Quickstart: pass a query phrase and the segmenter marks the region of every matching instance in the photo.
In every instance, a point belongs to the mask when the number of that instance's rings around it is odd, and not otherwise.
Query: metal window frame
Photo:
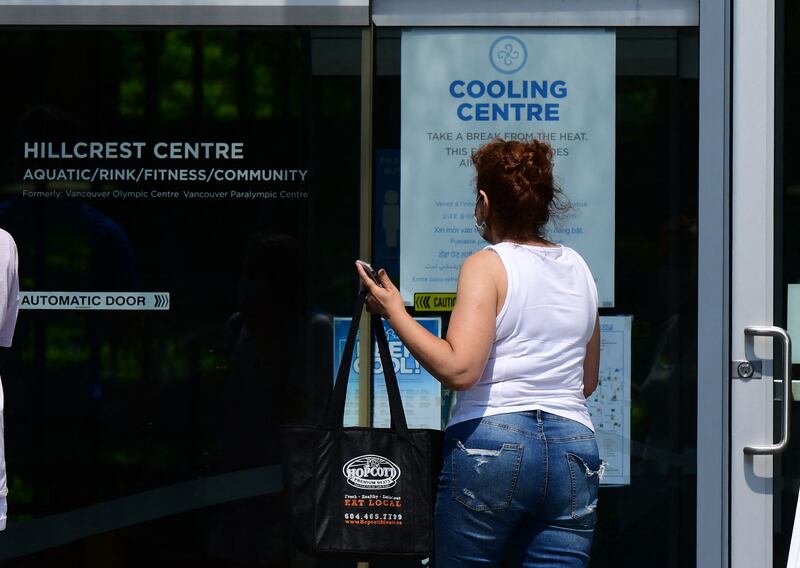
[[[359,256],[372,262],[372,237],[373,209],[372,205],[373,185],[373,106],[374,84],[374,25],[362,30],[361,57],[361,128],[360,204]],[[371,322],[365,313],[359,328],[359,354],[369,354],[369,357],[359,356],[359,425],[364,426],[372,426],[372,405],[373,365]]]
[[[366,26],[369,22],[369,0],[236,0],[230,4],[222,0],[172,0],[163,3],[152,0],[66,0],[6,0],[0,2],[0,25],[42,26]]]
[[[731,183],[731,0],[704,0],[700,5],[699,138],[698,328],[697,491],[697,566],[729,566],[730,517],[729,434],[729,391],[728,366],[730,359],[730,274],[731,234],[730,217]]]

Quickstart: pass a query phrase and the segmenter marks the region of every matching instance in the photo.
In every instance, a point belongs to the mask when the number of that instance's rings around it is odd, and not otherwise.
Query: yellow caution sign
[[[456,293],[414,293],[414,308],[418,311],[452,311],[456,300]]]

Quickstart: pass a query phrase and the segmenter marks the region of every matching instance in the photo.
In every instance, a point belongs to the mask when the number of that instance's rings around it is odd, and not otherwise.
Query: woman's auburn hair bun
[[[478,149],[472,156],[473,162],[479,170],[481,165],[488,166],[493,157],[498,166],[503,167],[508,174],[516,170],[529,176],[530,181],[534,182],[536,177],[543,177],[552,176],[552,165],[553,148],[548,144],[538,140],[527,142],[505,141],[499,138]]]
[[[505,233],[502,237],[518,239],[543,238],[543,229],[554,212],[568,208],[563,202],[561,193],[554,183],[553,174],[553,148],[542,140],[520,141],[508,141],[498,138],[475,150],[472,157],[477,173],[477,188],[486,192],[492,205],[488,222],[497,221]]]

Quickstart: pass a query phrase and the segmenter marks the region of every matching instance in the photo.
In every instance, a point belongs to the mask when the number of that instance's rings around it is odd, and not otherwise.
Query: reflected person
[[[11,347],[17,318],[19,303],[18,257],[16,244],[9,233],[0,228],[0,347]],[[6,528],[7,516],[7,486],[4,443],[4,425],[3,421],[4,399],[2,383],[0,379],[0,532]]]
[[[314,400],[329,384],[313,386],[307,378],[315,372],[316,356],[324,356],[326,365],[332,364],[330,350],[318,346],[320,339],[330,346],[332,340],[327,319],[311,314],[307,297],[304,258],[295,239],[286,235],[257,232],[250,238],[245,250],[239,287],[239,310],[229,318],[226,328],[231,354],[231,374],[225,386],[221,411],[219,437],[221,470],[231,472],[279,464],[278,432],[280,423],[298,420],[323,404]],[[292,565],[292,547],[286,498],[280,486],[265,489],[265,495],[223,505],[209,547],[212,555],[227,559],[230,566],[264,566],[279,567]]]

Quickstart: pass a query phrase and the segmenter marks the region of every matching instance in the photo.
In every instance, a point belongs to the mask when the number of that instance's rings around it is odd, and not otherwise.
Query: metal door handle
[[[790,432],[791,406],[792,397],[791,392],[791,339],[787,331],[779,327],[771,326],[748,326],[744,331],[746,339],[758,336],[763,336],[781,339],[783,344],[783,375],[781,379],[783,394],[781,428],[781,439],[777,444],[761,446],[744,446],[744,453],[751,455],[775,455],[783,452],[789,444]]]

